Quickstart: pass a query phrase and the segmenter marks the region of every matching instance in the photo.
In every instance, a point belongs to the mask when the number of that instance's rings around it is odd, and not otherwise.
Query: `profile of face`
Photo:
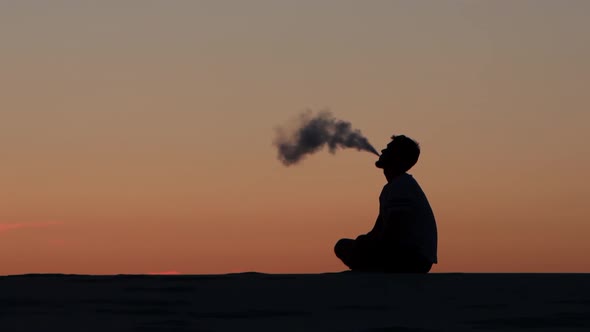
[[[393,143],[393,139],[386,147],[386,148],[381,151],[381,154],[379,158],[376,162],[375,164],[377,168],[379,168],[384,169],[389,167],[393,167],[395,163],[395,147]]]

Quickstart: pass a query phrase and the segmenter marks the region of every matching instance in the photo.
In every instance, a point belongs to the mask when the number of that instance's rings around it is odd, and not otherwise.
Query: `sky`
[[[296,1],[0,1],[0,275],[28,273],[70,273],[89,274],[154,273],[212,274],[254,271],[270,273],[312,273],[342,271],[347,268],[333,255],[333,246],[339,238],[353,238],[370,230],[378,213],[378,195],[386,182],[371,153],[345,149],[332,155],[325,149],[288,168],[279,162],[273,142],[276,129],[306,110],[330,110],[336,117],[349,121],[380,151],[394,134],[404,134],[418,141],[423,149],[419,163],[410,171],[426,193],[436,216],[439,235],[439,262],[431,272],[590,272],[590,189],[587,176],[590,168],[590,29],[589,1],[409,1],[300,0]]]

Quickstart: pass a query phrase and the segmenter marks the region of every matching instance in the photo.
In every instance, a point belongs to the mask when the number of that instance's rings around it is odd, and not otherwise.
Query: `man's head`
[[[396,173],[402,173],[406,172],[414,166],[418,160],[420,153],[420,148],[417,142],[403,135],[394,136],[391,137],[392,140],[382,152],[381,156],[375,165],[379,168]]]

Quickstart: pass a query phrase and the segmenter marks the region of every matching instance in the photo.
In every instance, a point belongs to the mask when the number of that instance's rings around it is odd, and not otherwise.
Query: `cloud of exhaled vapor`
[[[321,111],[314,115],[310,110],[299,115],[295,124],[295,128],[290,130],[281,127],[277,129],[277,135],[274,141],[274,145],[278,148],[278,159],[286,166],[295,164],[302,160],[306,155],[312,154],[318,151],[326,145],[328,146],[330,152],[333,153],[339,148],[354,148],[358,150],[370,152],[379,155],[375,149],[358,129],[353,129],[350,123],[342,120],[337,119],[328,111]]]

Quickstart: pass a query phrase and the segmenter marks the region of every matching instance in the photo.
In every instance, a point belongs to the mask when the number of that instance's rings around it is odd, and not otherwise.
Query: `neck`
[[[384,169],[384,174],[388,182],[388,183],[393,181],[396,178],[404,174],[405,172],[393,169]]]

